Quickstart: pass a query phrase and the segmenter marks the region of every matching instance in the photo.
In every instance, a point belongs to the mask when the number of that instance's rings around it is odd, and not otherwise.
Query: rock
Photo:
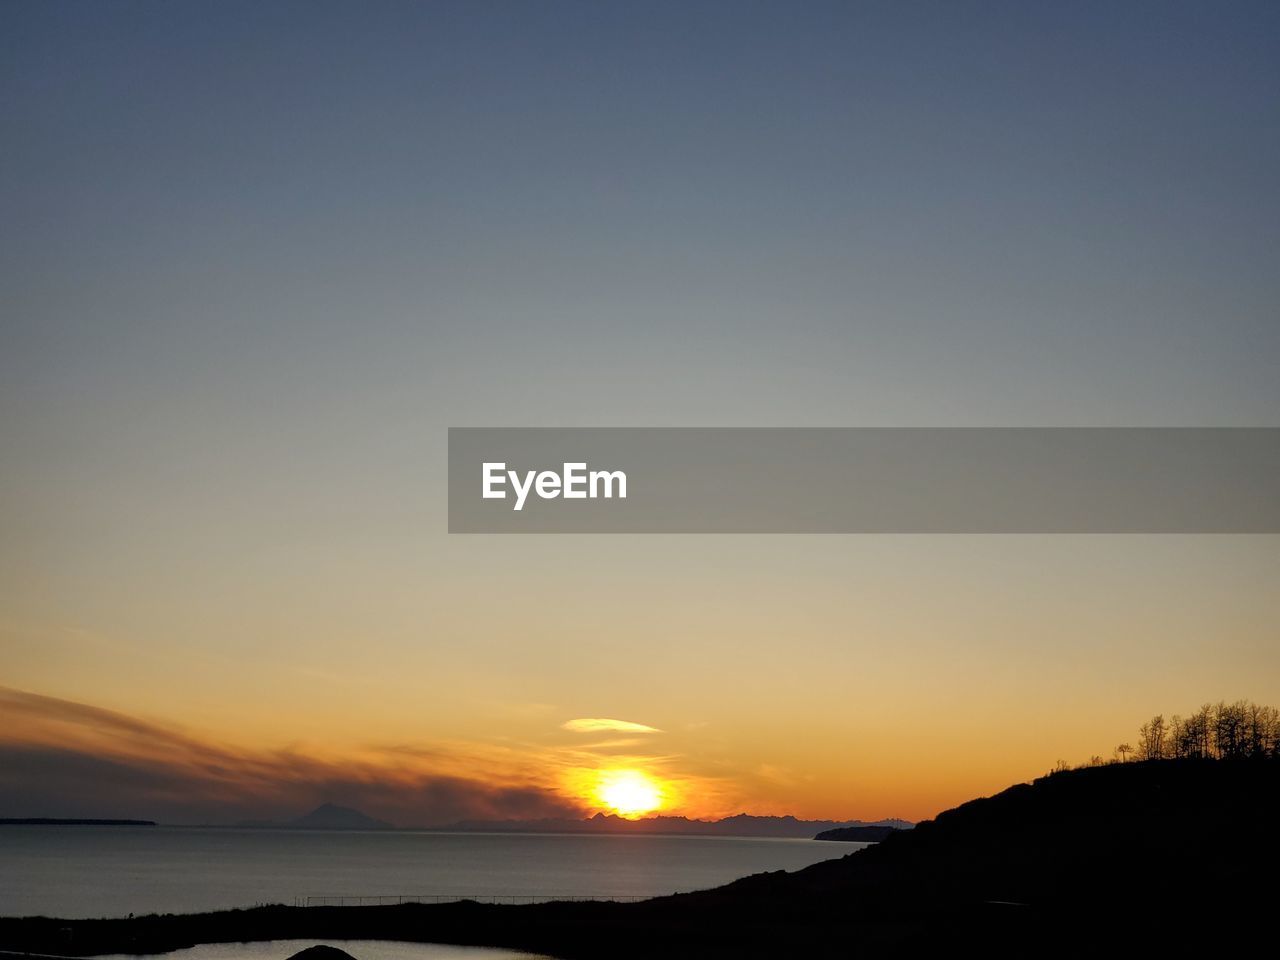
[[[291,956],[288,960],[356,960],[351,955],[340,949],[326,945],[316,945],[304,949]]]

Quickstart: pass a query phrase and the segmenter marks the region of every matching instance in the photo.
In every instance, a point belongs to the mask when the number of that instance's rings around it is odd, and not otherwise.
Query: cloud
[[[101,817],[144,818],[172,824],[227,824],[247,820],[290,820],[325,802],[352,807],[401,827],[435,827],[467,820],[581,818],[599,810],[593,791],[583,786],[598,770],[618,768],[641,768],[660,778],[681,814],[704,818],[742,811],[741,783],[765,784],[757,775],[676,752],[646,749],[665,742],[658,727],[609,718],[576,718],[533,738],[445,739],[369,742],[344,748],[319,745],[249,748],[168,722],[0,686],[0,817]]]
[[[358,758],[328,759],[295,750],[249,750],[210,741],[172,727],[85,704],[0,687],[0,816],[137,817],[172,823],[225,823],[248,819],[291,819],[325,801],[352,807],[401,826],[437,826],[465,819],[516,819],[583,815],[583,809],[556,789],[553,783],[476,745],[375,748]]]
[[[567,721],[561,725],[562,729],[579,733],[593,733],[605,731],[612,732],[639,733],[662,733],[660,729],[643,724],[622,720],[603,718],[581,718]]]

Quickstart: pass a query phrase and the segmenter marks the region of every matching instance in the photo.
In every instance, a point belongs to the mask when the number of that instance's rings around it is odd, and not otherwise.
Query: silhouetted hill
[[[970,801],[908,831],[894,833],[877,846],[788,875],[766,874],[729,884],[725,891],[761,884],[811,892],[838,888],[843,895],[866,884],[882,890],[886,884],[901,884],[914,894],[963,892],[966,897],[1036,903],[1096,898],[1111,887],[1131,897],[1143,897],[1141,882],[1167,881],[1191,864],[1213,865],[1220,873],[1257,865],[1262,851],[1276,848],[1280,805],[1280,763],[1182,760],[1107,765],[1061,772],[1012,787],[992,797]],[[1210,831],[1197,826],[1206,823],[1220,825]],[[1087,877],[1087,889],[1077,884]]]
[[[682,817],[658,816],[633,820],[613,815],[599,813],[588,819],[553,818],[536,820],[463,821],[443,829],[467,832],[590,833],[689,835],[753,837],[812,838],[817,832],[839,828],[869,826],[888,826],[911,827],[910,822],[898,820],[877,821],[874,825],[861,821],[800,820],[792,816],[758,816],[741,814],[717,820],[699,820]]]
[[[396,939],[513,947],[569,958],[879,957],[979,951],[985,956],[1225,955],[1250,940],[1271,939],[1280,844],[1280,761],[1178,760],[1120,764],[1059,773],[963,805],[867,848],[793,873],[764,873],[712,890],[633,903],[561,903],[514,907],[470,903],[337,908],[274,907],[200,915],[95,921],[0,919],[0,950],[75,954],[156,952],[194,943],[297,938]]]
[[[684,909],[707,916],[748,917],[760,910],[809,931],[818,946],[858,937],[857,927],[910,929],[909,939],[947,942],[955,936],[974,936],[989,950],[995,939],[1044,938],[1028,953],[1071,952],[1105,937],[1109,952],[1124,942],[1148,951],[1155,946],[1199,942],[1220,946],[1250,929],[1257,930],[1274,903],[1276,863],[1280,861],[1280,762],[1179,760],[1108,765],[1057,773],[960,806],[858,852],[796,872],[756,875],[715,890],[676,898]]]

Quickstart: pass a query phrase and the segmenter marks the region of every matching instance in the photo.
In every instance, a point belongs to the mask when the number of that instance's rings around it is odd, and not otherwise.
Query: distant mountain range
[[[588,819],[554,818],[531,820],[468,820],[428,829],[452,832],[608,834],[630,835],[641,834],[794,838],[813,838],[820,832],[850,828],[909,829],[911,822],[894,819],[871,822],[859,821],[802,820],[791,816],[755,816],[743,814],[717,820],[696,820],[683,817],[661,816],[636,820],[600,813]],[[378,830],[397,829],[394,825],[371,817],[358,810],[326,803],[305,815],[289,821],[254,820],[240,822],[239,827],[286,829]]]
[[[888,827],[906,830],[912,826],[910,822],[894,819],[871,822],[859,821],[802,820],[791,816],[755,816],[742,814],[718,820],[696,820],[683,817],[661,816],[634,820],[600,813],[586,820],[565,819],[513,820],[467,820],[442,829],[464,832],[583,833],[646,834],[793,838],[814,838],[819,832],[854,827]]]
[[[880,842],[886,839],[901,828],[885,825],[858,825],[821,831],[814,838],[818,840],[854,842]]]
[[[256,828],[342,830],[384,830],[395,829],[392,824],[371,817],[355,809],[326,803],[306,814],[293,820],[283,822],[266,820],[260,821],[242,821],[238,826]]]

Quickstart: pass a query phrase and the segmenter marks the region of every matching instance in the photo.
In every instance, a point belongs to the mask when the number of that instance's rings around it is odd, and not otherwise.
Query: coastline
[[[1056,773],[962,805],[854,853],[797,870],[755,874],[717,888],[627,903],[559,901],[526,905],[493,905],[473,901],[375,906],[266,906],[243,910],[86,920],[42,917],[0,918],[0,950],[22,955],[87,956],[112,953],[155,954],[198,944],[291,939],[390,940],[509,948],[566,958],[847,957],[852,951],[871,956],[979,945],[987,951],[1059,955],[1105,944],[1115,952],[1123,944],[1149,955],[1155,946],[1184,947],[1201,935],[1216,949],[1260,932],[1250,918],[1267,915],[1270,885],[1235,882],[1232,899],[1244,921],[1233,928],[1130,922],[1132,916],[1158,915],[1176,878],[1201,876],[1266,877],[1274,867],[1280,836],[1273,814],[1280,791],[1280,765],[1274,761],[1228,761],[1184,759],[1090,767]],[[1248,823],[1245,830],[1187,830],[1188,823]]]

